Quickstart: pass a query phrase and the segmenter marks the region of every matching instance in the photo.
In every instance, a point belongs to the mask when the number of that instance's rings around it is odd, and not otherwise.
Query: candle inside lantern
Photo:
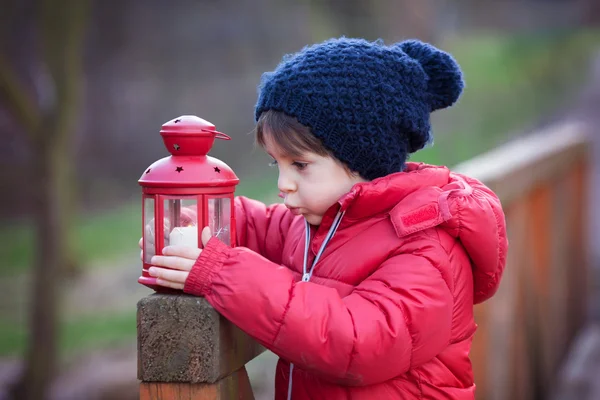
[[[189,226],[185,227],[175,227],[169,235],[169,245],[178,245],[187,246],[191,247],[198,248],[198,231],[197,226]]]

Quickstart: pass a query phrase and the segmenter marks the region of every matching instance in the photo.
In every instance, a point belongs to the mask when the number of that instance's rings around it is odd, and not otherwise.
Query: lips
[[[295,215],[301,215],[301,211],[300,208],[296,207],[292,207],[288,205],[286,205],[286,206],[291,213]]]

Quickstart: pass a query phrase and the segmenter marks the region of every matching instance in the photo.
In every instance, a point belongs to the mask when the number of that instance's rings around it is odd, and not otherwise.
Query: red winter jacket
[[[290,363],[293,363],[291,399],[473,399],[475,388],[469,352],[476,326],[473,317],[473,305],[491,297],[497,289],[505,264],[507,245],[504,216],[498,198],[478,180],[452,173],[447,168],[409,163],[406,171],[356,185],[327,212],[318,228],[312,228],[308,265],[312,263],[338,211],[345,212],[337,231],[326,247],[309,282],[301,282],[305,240],[305,222],[301,216],[295,216],[281,204],[269,206],[242,197],[235,200],[239,248],[230,248],[213,238],[209,242],[194,266],[185,285],[185,292],[205,297],[219,312],[280,357],[276,373],[276,399],[288,399]]]

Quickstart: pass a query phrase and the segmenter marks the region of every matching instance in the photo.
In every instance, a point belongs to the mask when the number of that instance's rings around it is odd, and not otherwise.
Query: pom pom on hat
[[[457,101],[464,87],[461,71],[457,63],[450,54],[442,51],[429,44],[416,40],[408,40],[398,44],[401,50],[421,64],[427,76],[427,90],[431,112],[451,106]]]
[[[271,109],[284,112],[308,127],[336,157],[367,180],[402,171],[409,154],[423,148],[431,139],[430,112],[453,105],[458,99],[464,86],[459,66],[450,55],[428,44],[415,40],[406,41],[389,46],[384,45],[382,41],[369,42],[362,39],[339,38],[306,47],[299,52],[285,57],[274,71],[262,75],[255,112],[256,121],[264,111]]]

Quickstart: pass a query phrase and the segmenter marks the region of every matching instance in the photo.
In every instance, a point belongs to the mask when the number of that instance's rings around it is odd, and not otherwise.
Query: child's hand
[[[181,209],[179,226],[185,226],[196,225],[198,221],[195,206],[188,207],[184,207]],[[149,257],[154,255],[155,235],[154,228],[155,224],[155,220],[151,219],[148,224],[144,228],[144,236],[147,241],[147,249]],[[163,223],[163,234],[165,238],[168,238],[171,231],[171,223],[168,218],[164,218]],[[144,238],[141,238],[139,242],[139,246],[142,250],[140,253],[141,260],[144,261],[143,246],[143,242]]]
[[[163,256],[153,256],[151,260],[152,267],[149,268],[149,272],[152,277],[156,277],[156,284],[163,286],[182,290],[189,273],[202,251],[201,249],[185,246],[168,246],[163,249]],[[201,237],[203,248],[212,236],[209,227],[205,227],[202,232]]]
[[[197,214],[195,209],[190,207],[182,207],[179,218],[179,226],[186,226],[195,225],[198,223]],[[154,227],[155,225],[155,220],[151,219],[148,224],[144,227],[145,231],[145,236],[148,240],[148,244],[152,246],[154,245],[155,237]],[[166,239],[171,231],[171,222],[168,218],[164,218],[163,223],[163,233]]]

